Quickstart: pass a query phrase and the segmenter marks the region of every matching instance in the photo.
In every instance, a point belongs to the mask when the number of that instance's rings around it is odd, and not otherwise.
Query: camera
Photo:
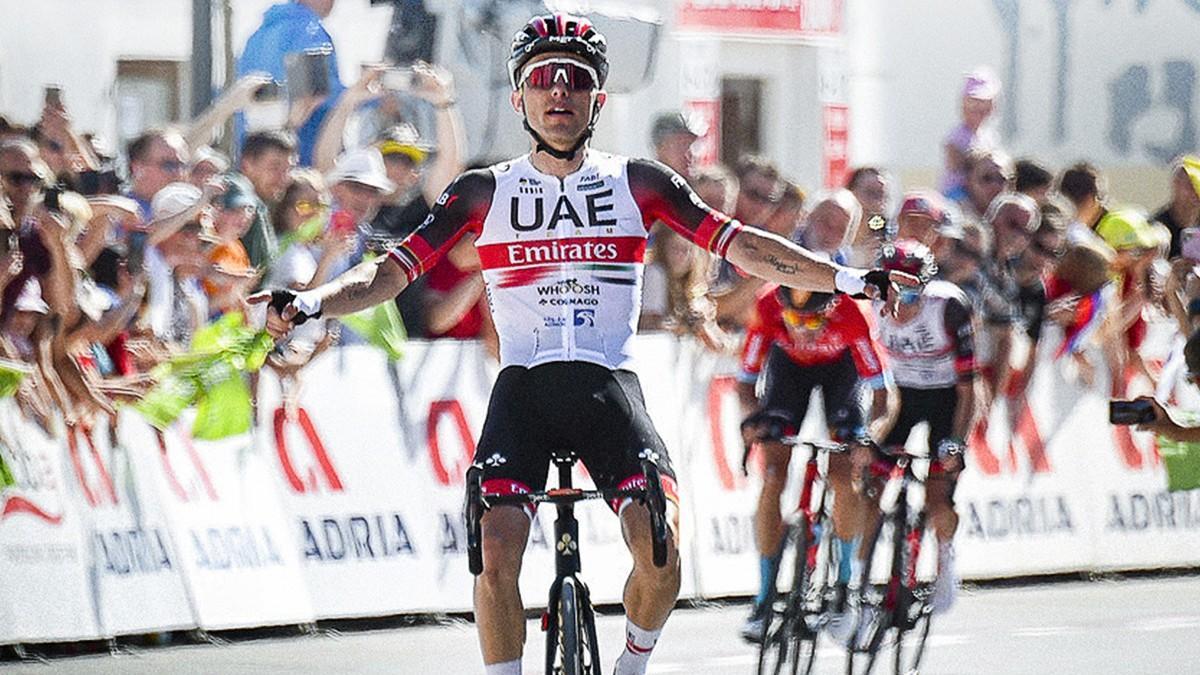
[[[1154,422],[1157,418],[1153,403],[1149,400],[1114,400],[1109,402],[1109,419],[1111,425],[1138,425]]]

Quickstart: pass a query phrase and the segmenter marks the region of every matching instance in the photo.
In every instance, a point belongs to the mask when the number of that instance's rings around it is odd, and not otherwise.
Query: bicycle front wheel
[[[582,624],[582,616],[581,597],[575,579],[568,577],[562,581],[558,602],[557,617],[558,655],[552,672],[556,675],[586,675],[584,668],[584,632]]]

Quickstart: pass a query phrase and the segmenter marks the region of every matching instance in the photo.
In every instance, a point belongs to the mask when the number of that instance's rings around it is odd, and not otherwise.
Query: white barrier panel
[[[82,521],[87,543],[87,562],[101,629],[106,636],[190,628],[196,626],[182,574],[179,548],[172,540],[166,522],[166,513],[156,492],[148,488],[151,483],[141,477],[154,470],[156,466],[134,465],[128,448],[112,445],[107,423],[88,430],[78,427],[68,432],[67,441],[70,468],[68,481]],[[128,423],[141,423],[127,415]]]
[[[133,450],[132,459],[141,468],[152,468],[146,478],[161,500],[190,593],[197,625],[209,629],[306,623],[314,619],[309,593],[300,570],[299,557],[292,531],[288,528],[263,450],[254,448],[248,435],[217,442],[194,441],[189,437],[190,419],[186,418],[161,435],[134,414],[127,414],[120,425],[121,443]]]
[[[93,639],[101,635],[89,586],[87,560],[78,512],[67,491],[67,477],[64,468],[66,448],[35,425],[25,421],[13,399],[0,400],[0,450],[17,483],[0,491],[0,643],[58,641]]]
[[[260,397],[274,448],[277,475],[301,545],[305,570],[317,615],[322,618],[395,614],[399,612],[470,610],[473,580],[467,571],[462,517],[463,477],[473,455],[497,368],[476,342],[411,343],[398,367],[388,365],[375,349],[354,346],[323,357],[306,372],[302,408],[290,416],[279,408],[280,390],[273,377],[265,377]],[[619,602],[631,562],[622,541],[618,520],[599,502],[578,506],[585,576],[598,602]],[[545,509],[533,523],[521,584],[529,603],[541,604],[553,577],[553,510]],[[673,446],[675,400],[670,383],[661,378],[645,385],[647,402],[668,446]],[[639,363],[656,364],[668,359],[675,342],[665,337],[639,344]],[[590,486],[585,472],[577,469],[576,482]]]

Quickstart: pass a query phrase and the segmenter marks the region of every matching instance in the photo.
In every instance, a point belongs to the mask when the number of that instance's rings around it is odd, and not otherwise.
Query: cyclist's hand
[[[937,450],[937,456],[941,463],[943,470],[949,473],[954,473],[960,471],[964,468],[964,460],[965,444],[961,441],[957,439],[948,438],[942,440],[939,444]]]
[[[310,291],[273,290],[275,291],[263,291],[247,298],[248,304],[257,304],[268,303],[266,330],[276,340],[286,337],[293,327],[305,323],[308,319],[319,318],[322,312],[320,298]]]

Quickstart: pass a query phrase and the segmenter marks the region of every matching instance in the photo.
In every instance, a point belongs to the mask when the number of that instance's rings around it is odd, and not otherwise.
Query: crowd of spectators
[[[114,412],[116,404],[145,394],[155,365],[187,351],[197,330],[223,314],[247,311],[245,297],[261,287],[307,289],[388,248],[421,224],[440,192],[466,167],[464,131],[448,72],[423,62],[364,67],[357,83],[342,85],[331,39],[321,23],[333,0],[298,0],[273,7],[245,47],[237,79],[201,114],[185,126],[145,130],[118,153],[76,128],[60,91],[30,126],[0,120],[0,288],[0,351],[7,367],[29,373],[16,395],[24,411],[46,424],[56,409],[70,422]],[[962,121],[944,139],[946,166],[939,188],[905,187],[883,166],[860,166],[848,173],[843,187],[810,196],[765,157],[731,157],[731,165],[696,166],[690,149],[706,131],[678,111],[656,116],[650,141],[656,158],[683,176],[706,204],[791,239],[832,260],[868,267],[887,240],[916,238],[937,253],[942,277],[961,286],[978,308],[985,402],[1019,392],[1029,383],[1044,325],[1056,324],[1064,337],[1055,350],[1088,382],[1107,371],[1112,396],[1124,396],[1130,372],[1157,382],[1161,374],[1139,354],[1151,314],[1164,314],[1189,335],[1200,322],[1200,229],[1200,160],[1184,156],[1173,167],[1170,201],[1151,218],[1136,207],[1111,203],[1102,171],[1085,162],[1054,171],[1037,158],[1011,159],[991,126],[1000,86],[988,71],[969,74],[962,90]],[[714,352],[733,352],[762,283],[656,225],[648,248],[641,329],[695,336]],[[466,238],[395,303],[409,337],[480,339],[495,353],[495,338],[474,246]],[[359,341],[352,331],[314,321],[268,361],[290,383],[313,357],[332,344]],[[314,62],[304,91],[272,96],[297,53]],[[1092,344],[1103,348],[1103,362],[1093,362]]]

